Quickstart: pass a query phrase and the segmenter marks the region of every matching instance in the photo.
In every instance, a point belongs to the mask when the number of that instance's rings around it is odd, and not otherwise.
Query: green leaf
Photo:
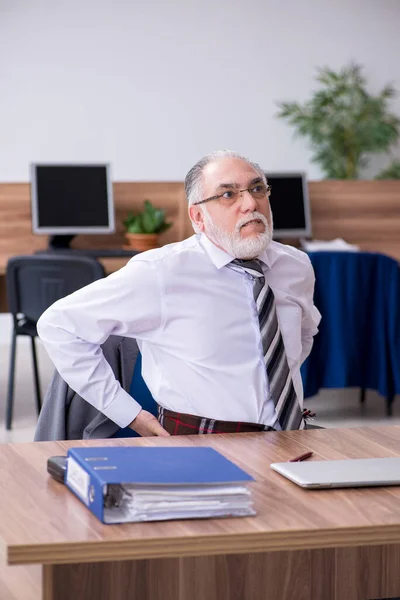
[[[151,215],[154,214],[155,210],[155,209],[152,204],[149,200],[145,200],[144,203],[144,213],[147,213]]]
[[[142,217],[142,221],[144,233],[155,233],[155,223],[154,216],[149,212],[143,212]]]
[[[131,233],[142,233],[141,225],[140,222],[140,218],[139,220],[136,216],[135,220],[131,221],[127,229],[128,232]]]
[[[123,223],[126,228],[129,228],[130,224],[134,222],[136,217],[134,216],[132,212],[130,212],[125,220],[123,220]]]
[[[169,223],[165,222],[160,226],[159,231],[159,233],[161,233],[166,230],[170,228],[172,225],[172,223]]]

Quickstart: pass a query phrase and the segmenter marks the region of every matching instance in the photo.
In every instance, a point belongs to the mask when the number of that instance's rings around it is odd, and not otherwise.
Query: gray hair
[[[236,152],[228,150],[219,150],[209,154],[200,159],[188,172],[185,179],[185,192],[190,206],[199,202],[202,198],[202,174],[204,169],[208,164],[226,158],[236,158],[245,161],[257,171],[266,185],[266,180],[264,172],[258,164],[241,155]]]

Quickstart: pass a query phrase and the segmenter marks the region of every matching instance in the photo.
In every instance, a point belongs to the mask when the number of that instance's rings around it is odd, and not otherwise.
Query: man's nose
[[[248,190],[244,190],[242,191],[241,192],[241,211],[244,212],[252,212],[255,210],[257,210],[258,206],[257,201],[256,201]]]

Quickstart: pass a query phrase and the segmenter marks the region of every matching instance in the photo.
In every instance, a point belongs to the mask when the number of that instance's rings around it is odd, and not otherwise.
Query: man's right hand
[[[138,433],[141,437],[156,436],[170,436],[170,434],[163,428],[154,415],[147,411],[141,409],[141,411],[134,420],[130,423],[129,427]]]

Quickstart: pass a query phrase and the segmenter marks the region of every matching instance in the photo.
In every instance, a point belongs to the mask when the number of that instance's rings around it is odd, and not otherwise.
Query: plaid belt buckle
[[[313,421],[316,415],[316,413],[308,409],[303,409],[302,413],[302,417],[305,422],[308,422]]]

